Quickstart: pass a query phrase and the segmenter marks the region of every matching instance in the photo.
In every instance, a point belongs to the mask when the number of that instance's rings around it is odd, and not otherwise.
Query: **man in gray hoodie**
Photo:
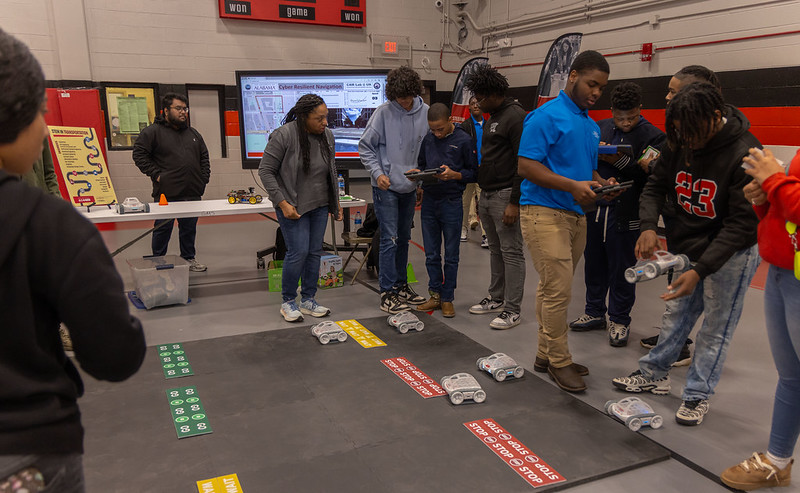
[[[409,288],[407,281],[408,244],[411,236],[411,228],[415,207],[421,200],[422,191],[403,174],[417,167],[417,160],[422,140],[428,131],[427,114],[428,107],[421,98],[422,84],[419,75],[411,68],[404,66],[389,71],[385,92],[389,101],[379,106],[370,118],[359,143],[360,158],[366,169],[370,172],[374,205],[380,228],[379,280],[381,295],[381,310],[393,314],[410,309],[409,304],[421,304],[426,300]]]

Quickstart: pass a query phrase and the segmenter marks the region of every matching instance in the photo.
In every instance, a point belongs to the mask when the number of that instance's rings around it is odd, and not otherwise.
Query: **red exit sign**
[[[393,41],[388,41],[384,42],[384,48],[383,50],[384,54],[397,54],[397,42]]]
[[[360,28],[366,25],[365,13],[367,0],[223,0],[218,0],[220,18],[244,19],[265,21],[298,23]]]

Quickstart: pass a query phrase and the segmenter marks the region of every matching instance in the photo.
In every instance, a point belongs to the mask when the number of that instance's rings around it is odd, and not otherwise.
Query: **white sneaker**
[[[286,321],[290,322],[303,321],[303,316],[301,312],[298,308],[295,301],[291,299],[291,301],[284,302],[281,306],[280,312]]]
[[[520,315],[518,314],[507,311],[502,311],[499,316],[494,319],[489,324],[491,328],[499,330],[503,330],[512,328],[520,324]]]
[[[676,413],[676,423],[689,426],[695,426],[701,424],[706,413],[708,413],[710,405],[709,401],[705,399],[688,401],[684,400]]]
[[[330,313],[330,309],[318,304],[315,300],[311,299],[302,302],[299,306],[300,312],[307,315],[310,315],[317,318],[324,317]]]
[[[671,388],[669,374],[659,379],[655,379],[649,378],[643,375],[640,370],[636,370],[627,377],[619,377],[612,379],[613,385],[618,388],[627,392],[631,392],[636,393],[649,391],[657,395],[665,395],[669,394]]]
[[[487,237],[484,235],[483,234],[482,239],[480,246],[487,249],[489,248],[488,241]]]
[[[496,301],[489,297],[486,297],[477,304],[470,307],[469,312],[473,314],[484,314],[496,312],[501,312],[505,301]]]
[[[460,240],[461,242],[465,242],[468,241],[468,230],[466,227],[462,227]]]
[[[203,264],[200,264],[197,260],[193,258],[188,260],[190,264],[189,266],[189,270],[193,272],[203,272],[207,270],[207,265]]]

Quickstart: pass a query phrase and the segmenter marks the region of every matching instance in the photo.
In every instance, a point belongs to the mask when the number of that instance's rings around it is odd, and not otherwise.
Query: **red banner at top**
[[[265,21],[314,24],[358,28],[365,27],[366,0],[219,0],[219,14],[221,18],[247,19]]]

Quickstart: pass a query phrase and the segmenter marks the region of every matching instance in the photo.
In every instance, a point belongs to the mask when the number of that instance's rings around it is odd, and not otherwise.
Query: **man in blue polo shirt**
[[[616,182],[612,179],[606,181],[596,172],[600,129],[586,112],[601,96],[609,78],[609,65],[599,52],[585,51],[577,56],[571,67],[566,88],[554,99],[528,115],[524,123],[519,152],[518,173],[524,180],[521,186],[520,217],[522,232],[540,278],[536,299],[536,313],[539,324],[538,346],[534,369],[541,372],[546,371],[559,387],[570,392],[580,392],[586,389],[582,376],[589,373],[585,367],[573,363],[567,340],[567,309],[571,296],[572,276],[586,244],[586,220],[580,204],[590,204],[597,200],[593,188]]]

